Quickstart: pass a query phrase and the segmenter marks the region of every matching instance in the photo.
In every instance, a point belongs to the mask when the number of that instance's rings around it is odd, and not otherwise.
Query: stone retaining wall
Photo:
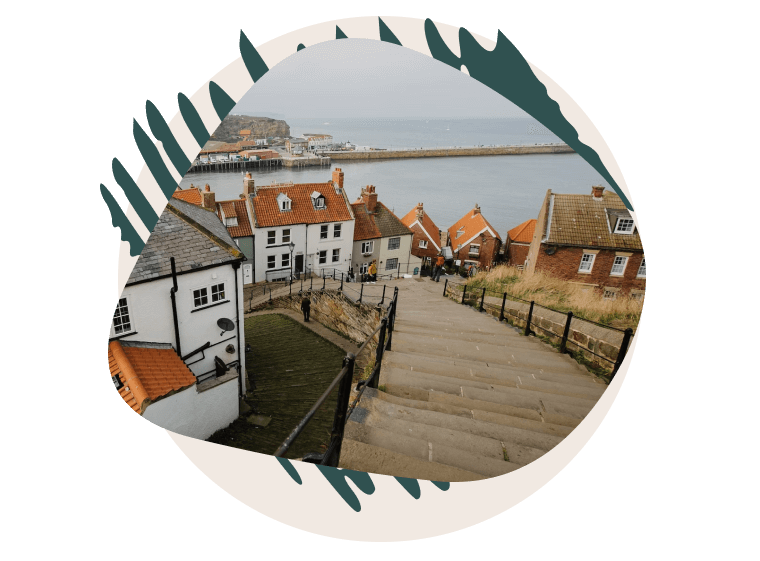
[[[462,156],[506,155],[575,153],[571,147],[564,145],[536,146],[512,146],[490,147],[447,148],[435,149],[405,150],[381,150],[363,151],[325,152],[324,154],[335,160],[357,160],[382,159],[437,157]]]

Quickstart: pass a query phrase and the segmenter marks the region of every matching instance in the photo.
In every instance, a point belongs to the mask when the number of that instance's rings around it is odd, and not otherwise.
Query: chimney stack
[[[374,213],[376,208],[377,202],[377,195],[375,192],[375,186],[368,185],[365,189],[362,190],[362,198],[367,208],[368,213]]]
[[[416,215],[417,219],[422,219],[423,217],[423,203],[421,202],[417,204],[416,211]]]
[[[344,172],[342,172],[341,168],[335,168],[332,174],[332,180],[334,184],[338,187],[342,189],[344,184]]]
[[[473,216],[477,215],[481,213],[481,210],[478,204],[476,203],[474,208],[473,211]]]
[[[215,193],[210,190],[209,184],[206,184],[203,192],[202,193],[202,207],[211,210],[215,212],[216,210],[215,197]]]
[[[250,172],[247,172],[244,179],[244,186],[243,195],[247,196],[251,195],[255,195],[255,182]]]
[[[596,185],[598,186],[592,186],[592,195],[595,200],[602,200],[603,198],[603,194],[605,187],[600,185]]]

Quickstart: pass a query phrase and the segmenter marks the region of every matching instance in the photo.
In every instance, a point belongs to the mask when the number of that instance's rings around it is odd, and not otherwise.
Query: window
[[[314,200],[314,205],[316,209],[324,209],[325,207],[325,201],[323,197],[319,197]]]
[[[327,259],[327,252],[326,250],[322,250],[320,251],[319,252],[319,264],[325,264]]]
[[[373,248],[374,242],[372,241],[365,241],[367,242],[362,242],[362,253],[365,254],[369,254],[373,252]]]
[[[607,288],[605,287],[603,294],[603,299],[610,300],[615,300],[617,297],[617,289],[613,289]]]
[[[329,225],[321,225],[320,230],[320,239],[328,239],[328,235]]]
[[[238,221],[237,217],[229,217],[225,219],[225,224],[227,227],[234,226],[238,226]]]
[[[614,233],[623,234],[632,234],[634,230],[634,223],[633,219],[627,218],[619,218],[616,224]]]
[[[398,267],[398,258],[391,258],[393,259],[388,259],[386,262],[386,270],[396,270]]]
[[[479,249],[480,245],[478,244],[471,244],[470,246],[469,253],[472,255],[479,255]]]
[[[276,231],[268,231],[267,234],[267,245],[272,245],[276,243]]]
[[[635,290],[631,290],[629,298],[634,301],[643,301],[644,296],[644,292],[642,291]]]
[[[342,225],[340,224],[336,224],[334,225],[333,236],[335,238],[339,238],[341,237],[341,233]]]
[[[203,288],[197,289],[193,291],[194,307],[199,307],[204,306],[208,304],[208,293],[207,288]]]
[[[282,211],[286,211],[291,209],[291,201],[286,199],[281,201],[281,209]]]
[[[362,274],[362,275],[367,273],[369,265],[368,263],[364,263],[360,265],[359,273]]]
[[[340,249],[333,249],[332,252],[332,263],[336,263],[340,261]]]
[[[420,240],[419,243],[419,248],[421,248],[425,249],[428,247],[428,243],[427,240]]]
[[[291,266],[290,265],[290,255],[287,253],[283,254],[281,254],[281,265],[283,268]]]
[[[610,275],[615,276],[623,276],[627,263],[628,257],[616,256],[611,270]]]
[[[284,229],[282,232],[282,243],[290,243],[291,233],[290,229]]]
[[[595,254],[584,253],[581,260],[578,272],[590,273],[592,269],[595,258]]]
[[[221,301],[225,299],[225,288],[224,283],[219,283],[211,286],[211,298],[212,302],[216,302]]]
[[[128,302],[126,296],[119,299],[114,315],[113,322],[114,333],[117,335],[133,331],[133,326],[130,317],[128,306]]]
[[[276,257],[275,255],[271,255],[266,259],[268,259],[267,266],[268,269],[274,269],[276,265]]]
[[[389,238],[388,243],[388,250],[394,250],[399,249],[400,245],[400,237],[392,237],[394,238]]]
[[[646,278],[646,268],[645,259],[642,259],[640,266],[637,272],[637,278]]]

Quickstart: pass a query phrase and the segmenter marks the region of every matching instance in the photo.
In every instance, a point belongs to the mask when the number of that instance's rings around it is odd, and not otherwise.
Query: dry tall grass
[[[513,296],[534,302],[563,312],[572,311],[576,316],[620,328],[631,327],[635,328],[638,324],[644,300],[636,300],[626,297],[619,297],[613,300],[603,298],[601,292],[539,272],[529,274],[509,266],[498,266],[487,272],[480,272],[467,282],[469,288],[486,288],[488,292],[499,294],[506,292]]]

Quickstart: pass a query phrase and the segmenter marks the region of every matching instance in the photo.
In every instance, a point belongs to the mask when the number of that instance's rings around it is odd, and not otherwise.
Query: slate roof
[[[536,219],[530,219],[508,231],[508,238],[514,242],[523,243],[531,243],[533,238],[537,221]]]
[[[490,228],[495,237],[501,241],[501,239],[496,229],[492,227],[490,223],[485,218],[482,213],[475,213],[475,208],[467,213],[464,217],[448,229],[449,238],[451,247],[455,248],[476,236],[486,228]],[[457,238],[457,231],[463,227],[463,234]]]
[[[234,200],[217,202],[217,212],[220,219],[222,219],[222,211],[225,217],[237,217],[238,221],[238,226],[227,226],[228,233],[234,238],[253,236],[248,210],[248,206],[245,199],[238,199]]]
[[[312,224],[349,221],[353,219],[352,213],[342,189],[338,194],[330,181],[325,183],[285,184],[257,187],[256,195],[250,197],[254,215],[254,223],[257,228],[303,224]],[[292,200],[290,211],[280,211],[277,201],[277,196],[281,193],[285,194]],[[325,208],[317,210],[312,203],[311,195],[312,191],[317,191],[325,197]]]
[[[548,235],[541,243],[585,247],[642,250],[643,246],[637,230],[632,234],[612,234],[608,217],[608,210],[626,211],[625,205],[616,193],[605,191],[600,201],[595,200],[592,195],[570,194],[551,194],[549,211],[546,220],[549,226]]]
[[[135,265],[126,284],[129,285],[171,275],[170,257],[175,257],[177,273],[188,272],[201,267],[216,265],[245,260],[244,256],[216,214],[193,204],[172,198],[156,224]]]
[[[196,383],[196,378],[175,351],[170,344],[127,342],[116,341],[109,342],[108,355],[111,376],[118,376],[123,385],[119,392],[123,399],[135,411],[142,415],[148,404],[170,393],[182,390]]]
[[[368,213],[366,204],[361,200],[351,204],[355,216],[354,237],[354,241],[406,235],[413,234],[412,230],[405,226],[399,218],[384,205],[379,200],[376,204],[374,213]]]
[[[435,244],[440,246],[441,242],[440,230],[435,224],[423,208],[422,214],[422,218],[420,221],[417,217],[417,207],[415,207],[400,220],[406,226],[410,228],[414,222],[419,221],[422,228],[427,232],[428,236],[432,239]]]

